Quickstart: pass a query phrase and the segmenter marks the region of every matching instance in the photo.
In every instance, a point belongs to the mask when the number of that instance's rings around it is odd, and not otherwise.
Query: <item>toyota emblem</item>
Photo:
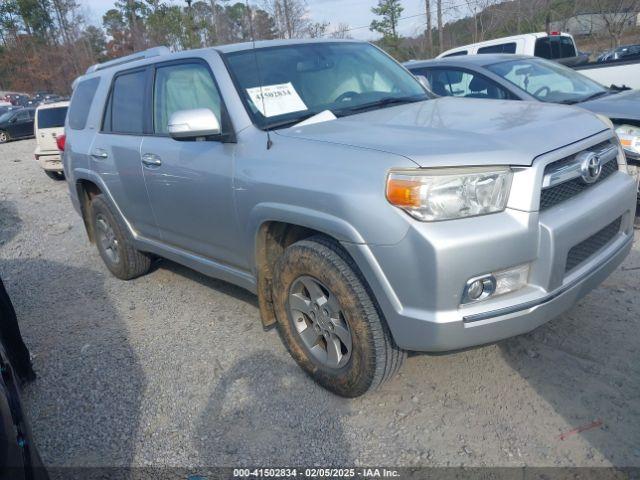
[[[583,152],[581,155],[581,175],[584,182],[590,184],[595,183],[599,178],[602,172],[602,163],[600,157],[596,154],[592,152]]]

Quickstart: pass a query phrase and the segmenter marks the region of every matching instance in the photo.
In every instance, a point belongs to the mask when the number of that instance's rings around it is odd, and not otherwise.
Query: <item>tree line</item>
[[[113,5],[102,17],[101,26],[92,25],[83,15],[81,5],[78,0],[3,0],[0,4],[0,90],[33,91],[42,89],[68,94],[72,80],[83,73],[90,65],[159,45],[164,45],[176,50],[196,48],[252,40],[329,36],[347,38],[348,25],[339,24],[331,30],[328,21],[313,22],[308,15],[306,0],[195,0],[187,0],[182,4],[164,0],[116,0]]]
[[[83,73],[90,65],[158,45],[165,45],[175,50],[189,49],[252,40],[265,40],[281,38],[320,37],[349,38],[352,30],[367,29],[379,35],[378,44],[401,61],[413,58],[430,58],[451,47],[514,34],[548,30],[551,22],[586,12],[602,12],[607,24],[602,43],[605,47],[619,44],[631,17],[640,10],[640,0],[422,0],[423,10],[419,12],[406,12],[402,0],[371,0],[374,19],[369,25],[354,27],[310,18],[307,0],[117,0],[102,17],[99,25],[92,24],[84,16],[80,0],[0,0],[0,90],[31,91],[44,89],[60,93],[69,93],[72,80]],[[404,36],[400,33],[408,20],[418,25],[410,35]]]

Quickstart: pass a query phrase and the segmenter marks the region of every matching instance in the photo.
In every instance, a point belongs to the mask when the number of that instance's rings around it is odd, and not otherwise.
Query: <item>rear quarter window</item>
[[[38,110],[37,117],[38,128],[55,128],[64,126],[65,119],[67,112],[67,107],[59,107],[55,108],[50,108]]]
[[[507,43],[495,45],[479,48],[477,54],[497,54],[501,53],[510,54],[516,54],[516,42],[511,42]]]
[[[459,51],[448,54],[443,57],[443,58],[459,56],[464,56],[468,54],[468,51],[464,50],[463,51]]]
[[[69,109],[69,125],[71,129],[77,130],[81,130],[85,128],[91,105],[95,96],[96,91],[100,81],[100,78],[92,78],[79,83],[74,91]]]

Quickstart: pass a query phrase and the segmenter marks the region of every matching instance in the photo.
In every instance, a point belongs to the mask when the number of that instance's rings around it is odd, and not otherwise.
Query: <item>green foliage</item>
[[[399,0],[379,0],[377,6],[372,8],[371,11],[376,15],[382,17],[380,20],[373,20],[370,26],[370,30],[378,32],[382,34],[384,38],[396,40],[398,39],[397,27],[399,18],[404,10]]]
[[[49,0],[17,0],[16,3],[19,14],[22,18],[25,27],[27,31],[40,39],[45,39],[50,36],[50,26],[52,22],[52,17],[48,14],[51,9],[51,4]]]
[[[398,56],[400,52],[399,53],[400,38],[397,31],[398,21],[404,9],[399,0],[378,0],[378,5],[370,10],[382,19],[372,21],[370,25],[370,30],[382,34],[382,39],[379,44],[393,55]]]

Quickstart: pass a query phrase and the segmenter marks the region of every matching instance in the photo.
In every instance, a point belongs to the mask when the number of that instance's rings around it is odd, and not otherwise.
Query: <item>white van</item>
[[[64,175],[60,152],[57,143],[57,138],[64,134],[64,125],[69,103],[67,101],[39,105],[36,111],[34,127],[35,136],[37,143],[36,149],[34,153],[36,161],[39,161],[46,174],[53,179],[60,180],[64,179]]]
[[[572,34],[558,32],[539,32],[500,38],[467,45],[448,50],[440,54],[437,58],[466,55],[505,53],[535,56],[554,60],[579,56]]]

